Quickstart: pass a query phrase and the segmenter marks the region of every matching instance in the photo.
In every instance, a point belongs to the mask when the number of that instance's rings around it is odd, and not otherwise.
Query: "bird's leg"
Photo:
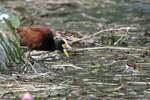
[[[122,76],[120,78],[120,83],[123,85],[122,79],[125,72],[126,71],[123,71]]]
[[[128,67],[126,67],[126,68],[123,72],[121,77],[120,78],[120,83],[123,84],[122,80],[124,73],[128,71]]]
[[[41,66],[48,70],[50,73],[54,73],[55,72],[51,72],[49,68],[48,68],[42,64],[40,64],[42,63],[36,60],[37,59],[32,58],[30,54],[31,53],[31,49],[27,54],[26,58],[25,63],[22,69],[23,69],[23,72],[27,71],[26,70],[26,66],[29,64],[36,74],[37,73],[38,73],[33,66],[29,60],[29,58],[36,62],[37,63]]]
[[[25,65],[28,65],[30,53],[31,53],[31,50],[27,53],[25,61]]]
[[[30,53],[32,52],[30,50],[28,57],[29,58],[36,62],[37,63],[41,66],[49,71],[49,72],[53,73],[55,72],[51,72],[49,68],[43,65],[42,63],[35,59],[31,57]],[[32,68],[34,71],[36,71],[33,66],[31,66],[32,65],[30,62],[30,65]],[[38,72],[35,72],[35,74],[36,73]]]
[[[22,67],[23,75],[26,70],[26,65],[27,67],[28,63],[29,58],[28,60],[29,56],[28,58],[29,52],[25,57],[25,63]],[[31,52],[31,51],[30,50],[30,52]]]
[[[133,82],[133,73],[131,71],[131,75],[132,79],[131,81]]]
[[[31,51],[32,50],[30,50],[27,55],[26,58],[25,65],[23,66],[23,70],[26,71],[26,65],[28,65],[29,64],[34,71],[36,74],[37,72],[33,66],[32,65],[30,61],[29,62],[29,57],[32,57],[30,55]]]

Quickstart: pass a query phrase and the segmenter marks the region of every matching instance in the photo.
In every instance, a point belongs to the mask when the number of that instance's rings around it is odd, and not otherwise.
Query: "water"
[[[55,14],[51,13],[45,16],[52,20],[48,21],[40,20],[35,18],[35,22],[49,26],[63,36],[70,36],[67,40],[68,42],[74,50],[69,52],[70,59],[64,57],[60,60],[53,62],[49,61],[45,62],[50,69],[56,72],[57,76],[52,76],[48,74],[44,74],[40,76],[36,76],[31,79],[30,78],[31,75],[27,74],[27,79],[22,78],[23,83],[21,80],[20,84],[23,88],[25,86],[21,84],[22,83],[33,85],[31,90],[36,98],[59,98],[63,99],[70,98],[71,100],[76,99],[140,99],[149,99],[149,85],[145,84],[149,81],[149,65],[150,61],[149,56],[149,48],[147,51],[146,47],[149,47],[150,43],[148,38],[144,38],[143,35],[144,31],[149,28],[149,0],[113,0],[109,1],[97,0],[89,0],[80,2],[84,3],[80,6],[71,6],[65,5],[65,10]],[[129,27],[133,24],[134,28],[130,30],[125,38],[120,42],[118,46],[113,46],[112,39],[111,40],[112,35],[118,39],[126,33],[127,29],[116,31],[105,31],[99,34],[94,37],[86,39],[74,43],[69,39],[72,37],[79,38],[79,39],[85,36],[89,36],[101,30],[114,29],[121,27]],[[125,64],[130,61],[135,62],[137,65],[142,67],[143,74],[135,74],[125,73],[122,78],[122,84],[120,79],[125,68]],[[60,29],[69,30],[73,30],[81,33],[81,35],[77,33],[72,34],[68,32],[64,31],[57,31]],[[94,47],[103,47],[105,48],[89,49]],[[85,50],[78,50],[78,48],[86,48]],[[34,9],[33,11],[28,10],[28,13],[33,13]],[[123,85],[121,84],[126,85],[121,88],[117,88]],[[40,90],[33,90],[37,88]],[[142,49],[139,51],[136,49]],[[39,72],[41,69],[39,67]],[[17,79],[19,81],[22,79]],[[25,88],[30,88],[28,86]],[[13,79],[14,84],[16,84],[14,81]],[[32,22],[28,22],[27,24]],[[131,82],[131,84],[127,83]]]

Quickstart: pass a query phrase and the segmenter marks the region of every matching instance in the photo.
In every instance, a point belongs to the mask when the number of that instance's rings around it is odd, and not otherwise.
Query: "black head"
[[[66,48],[66,45],[64,41],[62,40],[59,40],[55,41],[55,49],[58,50],[59,50],[65,53],[65,54],[69,59],[69,56],[65,48]]]
[[[65,48],[66,48],[66,45],[64,41],[62,40],[60,40],[54,41],[53,36],[52,34],[48,34],[43,41],[41,48],[41,50],[45,50],[50,51],[58,50],[65,53],[65,54],[69,59],[69,56]]]
[[[64,48],[61,46],[66,43],[62,40],[58,40],[56,41],[55,42],[55,49],[58,50],[62,51],[62,53]]]

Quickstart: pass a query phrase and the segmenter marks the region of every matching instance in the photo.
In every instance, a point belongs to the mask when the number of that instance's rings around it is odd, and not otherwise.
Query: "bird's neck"
[[[55,50],[63,51],[62,44],[61,45],[61,40],[58,40],[54,42]]]
[[[54,44],[55,50],[59,50],[58,42],[60,42],[58,40],[54,42]]]
[[[50,51],[54,51],[55,49],[55,41],[53,39],[53,34],[48,34],[44,39],[42,43],[41,49],[44,50]]]

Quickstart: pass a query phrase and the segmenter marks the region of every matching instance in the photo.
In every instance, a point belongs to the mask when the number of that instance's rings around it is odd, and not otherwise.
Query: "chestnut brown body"
[[[33,50],[42,50],[42,43],[45,37],[49,34],[53,34],[50,29],[42,25],[34,25],[30,26],[20,27],[16,29],[20,34],[20,37],[23,39],[27,46]]]

